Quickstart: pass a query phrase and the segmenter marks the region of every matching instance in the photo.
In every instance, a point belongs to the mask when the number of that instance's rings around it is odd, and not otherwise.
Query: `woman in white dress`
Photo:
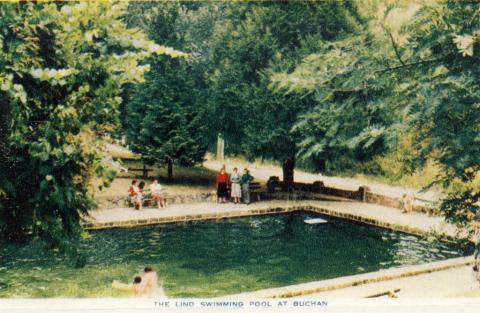
[[[150,184],[150,189],[151,195],[153,199],[157,205],[158,209],[165,207],[166,207],[166,199],[165,199],[162,186],[159,184],[157,179],[154,179],[151,185]]]
[[[230,178],[231,186],[231,196],[233,199],[235,204],[240,204],[241,194],[241,176],[238,172],[238,168],[234,168],[232,174]]]

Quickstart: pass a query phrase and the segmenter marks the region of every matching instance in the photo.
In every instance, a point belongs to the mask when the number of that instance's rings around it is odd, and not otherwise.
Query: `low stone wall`
[[[357,190],[346,190],[329,187],[326,187],[323,182],[317,181],[311,184],[303,183],[294,183],[290,188],[290,194],[300,193],[304,193],[321,194],[352,199],[355,200],[362,201],[365,191],[365,187],[361,187]],[[285,189],[282,182],[276,182],[277,186],[284,190]]]
[[[366,192],[366,196],[364,202],[377,204],[390,207],[402,209],[402,203],[400,199],[396,198],[389,197],[384,195],[372,193],[373,192]],[[412,210],[416,212],[427,213],[433,215],[438,215],[439,213],[435,207],[415,204],[413,203]]]
[[[327,195],[365,202],[401,209],[403,209],[401,199],[371,192],[369,186],[360,186],[358,190],[346,190],[330,187],[326,187],[322,181],[317,181],[311,184],[301,183],[294,183],[292,190],[290,193],[290,199],[312,199],[312,195],[319,194]],[[413,211],[437,215],[438,211],[433,207],[426,206],[424,205],[414,204],[412,208]],[[273,198],[277,198],[274,195]]]
[[[401,199],[371,192],[368,186],[361,186],[356,190],[346,190],[330,187],[326,187],[322,181],[317,181],[311,184],[303,183],[294,183],[289,192],[275,192],[271,193],[265,192],[257,192],[252,195],[252,201],[276,199],[281,200],[333,200],[336,196],[340,201],[340,198],[371,203],[394,208],[402,209]],[[179,195],[167,195],[166,199],[169,204],[194,203],[201,202],[210,202],[214,200],[211,193],[206,192],[202,193]],[[100,209],[109,209],[121,207],[127,207],[126,196],[107,196],[96,198]],[[423,205],[414,204],[412,210],[418,212],[427,213],[433,215],[438,215],[438,211],[436,208]],[[152,200],[144,204],[147,206],[155,206]],[[282,187],[282,183],[278,182],[276,187]]]
[[[208,202],[213,201],[211,193],[204,192],[206,193],[185,194],[173,195],[166,195],[167,204],[198,203],[196,202]],[[131,206],[126,202],[127,196],[102,196],[96,198],[98,205],[98,209],[110,209],[122,207],[127,207]],[[144,205],[152,207],[156,205],[153,200],[145,201]]]
[[[389,207],[402,208],[402,204],[400,200],[395,198],[388,197],[383,195],[377,194],[370,192],[366,192],[366,196],[364,202],[377,204],[387,206]]]
[[[94,198],[96,199],[99,210],[100,209],[109,209],[121,207],[126,207],[127,205],[125,196],[102,196]]]

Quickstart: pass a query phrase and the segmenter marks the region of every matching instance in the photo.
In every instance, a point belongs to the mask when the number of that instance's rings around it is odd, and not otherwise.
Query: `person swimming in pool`
[[[163,287],[158,285],[158,277],[156,272],[150,267],[145,267],[143,273],[139,276],[135,276],[133,284],[125,284],[115,280],[113,281],[112,286],[117,289],[124,290],[132,290],[135,296],[140,297],[157,297],[164,298],[166,297],[164,292]]]
[[[136,276],[134,279],[132,284],[127,284],[114,280],[112,283],[112,287],[121,290],[128,290],[133,291],[133,292],[136,297],[140,297],[144,295],[145,293],[145,284],[142,283],[142,279],[140,276]]]
[[[145,293],[146,295],[151,296],[156,294],[157,293],[158,285],[158,280],[157,273],[150,267],[145,267],[142,276],[142,280],[144,285]]]

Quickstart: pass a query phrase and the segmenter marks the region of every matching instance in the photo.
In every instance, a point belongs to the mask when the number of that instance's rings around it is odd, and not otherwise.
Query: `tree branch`
[[[393,67],[389,67],[384,69],[374,71],[375,74],[380,73],[382,73],[395,70],[413,66],[426,63],[433,63],[441,60],[445,58],[447,56],[441,56],[443,57],[435,58],[436,59],[423,60],[415,62],[409,63],[405,63],[402,65],[397,66]]]
[[[394,51],[397,57],[397,58],[402,65],[403,66],[405,66],[405,64],[401,58],[400,54],[398,50],[398,48],[395,42],[392,34],[384,28],[385,31],[388,35],[392,44]]]

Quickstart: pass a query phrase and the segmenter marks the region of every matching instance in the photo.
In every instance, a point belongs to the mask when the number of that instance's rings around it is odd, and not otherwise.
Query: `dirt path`
[[[400,197],[405,193],[413,192],[417,198],[432,201],[437,200],[442,195],[438,192],[433,191],[423,192],[410,188],[398,186],[392,186],[375,182],[354,178],[331,176],[326,176],[319,173],[310,173],[298,170],[295,170],[295,180],[299,182],[310,183],[317,181],[323,181],[326,186],[349,190],[357,190],[359,186],[366,185],[375,193],[381,194],[393,197]],[[237,160],[233,161],[228,159],[222,162],[211,159],[207,159],[202,165],[207,169],[217,171],[225,164],[229,173],[235,167],[241,169],[245,167],[249,168],[253,176],[257,179],[266,181],[271,176],[277,176],[282,177],[282,169],[278,166],[259,164],[258,163],[252,164],[242,160]],[[135,156],[129,149],[108,143],[107,148],[112,154],[119,156],[126,156],[130,157]]]
[[[349,190],[357,190],[359,186],[366,185],[375,193],[381,194],[393,197],[402,197],[403,193],[412,192],[415,194],[416,198],[431,201],[437,200],[440,197],[440,193],[432,191],[424,192],[410,188],[391,186],[373,182],[368,182],[354,178],[350,178],[330,176],[325,176],[321,174],[310,173],[297,170],[295,170],[295,181],[307,183],[311,183],[315,181],[323,181],[326,186]],[[277,166],[267,165],[248,164],[247,162],[226,160],[222,162],[214,160],[208,160],[203,163],[203,166],[211,170],[217,171],[225,164],[228,172],[231,172],[234,167],[243,168],[248,166],[253,176],[258,179],[267,181],[270,176],[277,176],[282,177],[282,168]]]

